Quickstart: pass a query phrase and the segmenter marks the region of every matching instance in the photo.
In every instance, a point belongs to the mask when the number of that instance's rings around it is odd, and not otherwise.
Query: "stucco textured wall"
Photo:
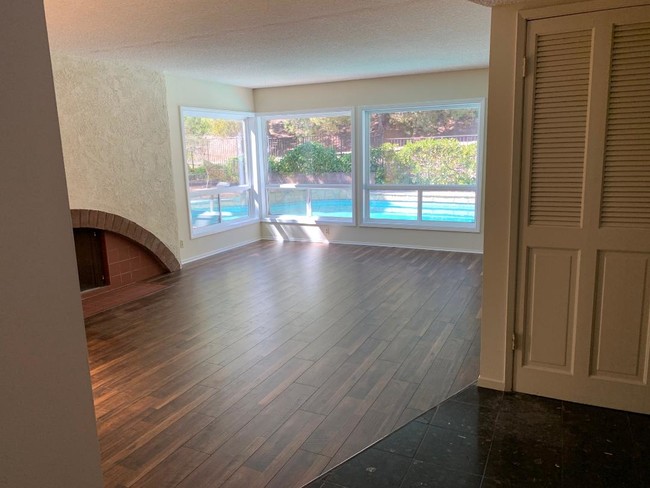
[[[179,258],[178,228],[171,162],[170,136],[166,104],[165,80],[162,74],[140,68],[111,62],[87,60],[63,55],[53,55],[53,70],[70,204],[71,208],[101,210],[119,215],[137,223],[158,237]]]

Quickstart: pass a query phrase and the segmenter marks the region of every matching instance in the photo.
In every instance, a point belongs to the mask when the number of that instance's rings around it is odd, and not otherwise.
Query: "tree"
[[[186,135],[197,137],[215,136],[218,137],[235,137],[241,133],[242,129],[242,122],[237,120],[218,119],[207,117],[203,117],[185,116],[183,122]]]
[[[198,137],[204,136],[210,132],[210,118],[200,117],[186,116],[183,120],[183,124],[186,136],[187,135]]]
[[[325,146],[334,148],[339,153],[350,151],[351,143],[351,129],[349,116],[336,116],[332,117],[312,117],[279,119],[267,121],[267,133],[270,145],[276,156],[283,156],[286,151],[304,142],[317,142]]]
[[[373,114],[372,125],[373,135],[381,137],[386,129],[390,129],[398,133],[403,137],[428,137],[450,135],[476,134],[478,130],[478,110],[469,108],[465,109],[445,109],[410,111]]]
[[[277,137],[316,138],[331,138],[338,137],[341,133],[350,133],[350,120],[349,116],[339,116],[337,117],[321,117],[299,118],[282,119],[269,121],[268,126],[269,135]]]

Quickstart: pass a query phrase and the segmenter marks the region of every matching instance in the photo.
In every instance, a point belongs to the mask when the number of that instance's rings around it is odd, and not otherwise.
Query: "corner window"
[[[261,119],[265,144],[263,152],[266,197],[265,218],[273,220],[305,222],[326,221],[353,222],[353,169],[351,115],[350,111],[321,114],[306,114],[287,116],[267,116]]]
[[[482,103],[475,102],[433,106],[367,110],[363,111],[364,131],[364,193],[363,223],[376,225],[478,231],[481,163],[480,150]]]
[[[183,148],[187,181],[188,204],[192,237],[196,237],[239,225],[256,219],[256,214],[251,183],[251,168],[248,145],[248,114],[216,112],[207,110],[182,108],[181,115],[183,130]]]

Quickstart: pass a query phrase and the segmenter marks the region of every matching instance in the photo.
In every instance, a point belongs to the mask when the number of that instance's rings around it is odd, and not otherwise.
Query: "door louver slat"
[[[650,228],[650,58],[647,54],[650,47],[650,23],[615,26],[613,31],[611,69],[608,108],[608,112],[600,222],[602,227],[627,227]]]
[[[588,110],[592,36],[591,30],[555,34],[545,34],[537,36],[534,82],[531,158],[529,220],[531,225],[580,226],[582,214],[582,200],[587,114]]]

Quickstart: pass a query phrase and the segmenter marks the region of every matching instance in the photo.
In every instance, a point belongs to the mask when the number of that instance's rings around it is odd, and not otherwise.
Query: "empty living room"
[[[377,488],[446,487],[650,487],[650,385],[650,54],[650,3],[639,0],[395,0],[361,1],[272,0],[163,2],[33,0],[0,6],[0,141],[5,177],[0,180],[0,383],[4,392],[0,407],[0,488],[180,487]]]

